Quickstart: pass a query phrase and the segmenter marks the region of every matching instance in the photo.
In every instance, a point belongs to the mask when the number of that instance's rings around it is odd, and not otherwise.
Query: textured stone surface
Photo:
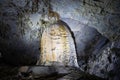
[[[105,47],[104,45],[103,49],[100,50],[94,57],[92,56],[89,60],[88,64],[87,65],[87,70],[86,68],[87,72],[90,72],[90,74],[94,74],[101,77],[105,78],[109,77],[109,79],[115,80],[115,78],[119,79],[120,78],[118,72],[119,74],[120,70],[119,63],[120,65],[119,60],[120,60],[119,53],[120,55],[119,50],[120,52],[119,45],[118,47],[119,42],[115,42],[111,43],[108,43]]]
[[[101,0],[97,1],[89,0],[69,0],[63,1],[65,0],[59,1],[58,0],[56,1],[52,0],[51,5],[52,3],[53,10],[54,10],[60,14],[61,18],[69,18],[80,21],[81,22],[85,24],[95,28],[102,34],[111,40],[118,40],[120,36],[119,33],[120,33],[119,30],[120,30],[119,26],[120,22],[119,22],[120,20],[120,16],[119,18],[120,12],[119,13],[120,9],[120,5],[119,7],[120,2],[119,0],[113,1],[115,0],[103,0],[105,1]],[[117,19],[116,17],[117,15]]]
[[[67,26],[64,22],[59,21],[51,25],[50,26],[50,27],[45,29],[42,35],[41,42],[41,52],[40,61],[42,65],[50,65],[50,62],[52,66],[52,63],[56,62],[62,64],[66,66],[74,66],[79,67],[77,62],[77,58],[76,54],[75,45],[73,38],[68,28],[68,24]]]
[[[20,75],[17,74],[18,72],[19,67],[2,66],[1,66],[0,67],[0,79],[3,80],[104,80],[104,79],[97,77],[96,76],[87,74],[83,72],[76,68],[70,67],[64,67],[56,66],[58,67],[44,66],[27,66],[25,67],[30,67],[29,70],[29,71],[33,71],[32,72],[31,74],[27,72],[23,73],[21,74],[23,75],[18,74]]]
[[[49,13],[48,12],[48,8],[49,4],[51,5],[50,7],[57,13],[59,14],[61,20],[62,20],[67,23],[71,31],[73,36],[74,36],[77,53],[78,63],[80,67],[80,69],[89,73],[92,74],[105,78],[110,78],[113,80],[119,80],[119,73],[120,69],[119,64],[119,58],[120,42],[119,44],[120,38],[120,1],[118,0],[51,0],[51,2],[43,0],[29,1],[31,0],[1,0],[0,3],[0,52],[2,56],[3,59],[8,63],[15,64],[13,65],[24,64],[35,64],[39,57],[40,51],[40,42],[41,34],[46,26],[48,26],[50,23],[45,14]],[[37,1],[39,1],[39,5],[38,3]]]

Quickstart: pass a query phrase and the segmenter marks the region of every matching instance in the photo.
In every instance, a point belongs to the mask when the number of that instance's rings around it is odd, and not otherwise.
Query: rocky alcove
[[[17,80],[21,79],[26,80],[32,79],[39,80],[103,80],[120,80],[120,70],[120,0],[0,0],[0,80]],[[48,61],[52,61],[52,63],[46,63],[49,65],[41,65]],[[43,53],[47,54],[43,58]],[[60,58],[61,54],[65,56]],[[68,64],[63,66],[64,65],[60,63]],[[74,59],[70,58],[74,56]]]

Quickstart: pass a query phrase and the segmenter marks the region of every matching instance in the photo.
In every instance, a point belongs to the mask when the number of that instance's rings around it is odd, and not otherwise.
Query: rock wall
[[[0,49],[1,57],[8,63],[16,65],[20,64],[25,65],[31,64],[35,64],[39,57],[40,53],[40,43],[41,33],[43,32],[44,28],[50,24],[49,20],[45,17],[48,12],[48,7],[51,7],[53,11],[54,11],[59,14],[61,20],[67,23],[72,33],[74,40],[75,38],[75,42],[77,53],[78,63],[80,67],[80,69],[89,73],[92,74],[105,78],[110,78],[113,80],[119,80],[119,73],[120,69],[119,64],[119,53],[120,47],[119,43],[120,39],[120,4],[119,6],[120,2],[119,0],[47,0],[35,0],[35,2],[30,0],[1,0],[0,3]]]
[[[107,37],[108,38],[113,41],[114,40],[118,40],[120,36],[119,33],[120,33],[119,29],[120,30],[119,26],[120,22],[119,23],[120,16],[119,18],[120,12],[119,13],[120,9],[120,5],[119,7],[120,1],[118,0],[74,0],[76,1],[72,0],[68,0],[64,1],[65,0],[59,1],[57,1],[51,0],[51,3],[53,10],[58,12],[62,18],[69,18],[80,21],[81,22],[84,24],[88,25],[95,28],[96,29],[103,35]]]
[[[57,66],[57,63],[60,67],[60,65],[63,66],[70,66],[79,67],[78,65],[75,46],[74,40],[71,34],[69,28],[68,30],[68,25],[61,21],[57,21],[57,22],[51,25],[49,26],[51,27],[46,28],[43,33],[42,35],[41,42],[41,50],[40,61],[42,65],[47,65],[51,66],[54,65],[55,62]]]

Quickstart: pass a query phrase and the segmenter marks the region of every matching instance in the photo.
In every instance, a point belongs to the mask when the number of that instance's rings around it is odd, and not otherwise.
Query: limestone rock
[[[58,22],[51,25],[49,26],[51,27],[46,28],[42,35],[41,42],[41,53],[40,60],[42,65],[49,65],[49,63],[53,63],[56,62],[61,63],[66,66],[74,66],[78,67],[76,52],[75,47],[74,41],[72,35],[67,27],[68,27],[64,22],[60,21],[58,21]]]

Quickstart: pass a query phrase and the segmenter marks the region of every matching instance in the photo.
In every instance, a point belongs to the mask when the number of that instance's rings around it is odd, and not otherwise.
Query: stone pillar
[[[68,28],[61,22],[56,22],[58,23],[55,23],[51,25],[49,25],[51,26],[45,29],[42,35],[41,42],[41,54],[40,59],[41,65],[49,65],[49,66],[53,65],[57,65],[72,66],[78,67],[76,52],[75,47],[74,41],[72,36]]]

